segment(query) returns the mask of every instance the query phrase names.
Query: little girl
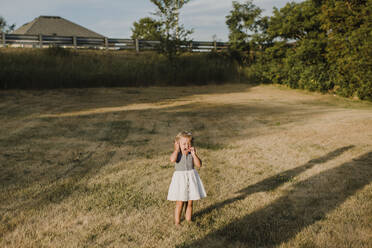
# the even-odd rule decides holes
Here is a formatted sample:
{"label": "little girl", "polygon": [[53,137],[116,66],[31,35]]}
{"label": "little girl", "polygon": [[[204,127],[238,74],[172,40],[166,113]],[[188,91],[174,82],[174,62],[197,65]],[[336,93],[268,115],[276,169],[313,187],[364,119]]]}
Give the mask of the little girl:
{"label": "little girl", "polygon": [[206,197],[206,193],[203,185],[197,172],[194,168],[194,165],[199,168],[202,166],[202,162],[196,153],[196,149],[192,146],[193,138],[191,133],[184,131],[175,136],[174,151],[170,157],[171,162],[175,163],[175,169],[169,189],[167,199],[171,201],[176,201],[175,216],[175,223],[178,227],[184,202],[187,202],[186,212],[185,217],[187,221],[191,221],[193,201]]}

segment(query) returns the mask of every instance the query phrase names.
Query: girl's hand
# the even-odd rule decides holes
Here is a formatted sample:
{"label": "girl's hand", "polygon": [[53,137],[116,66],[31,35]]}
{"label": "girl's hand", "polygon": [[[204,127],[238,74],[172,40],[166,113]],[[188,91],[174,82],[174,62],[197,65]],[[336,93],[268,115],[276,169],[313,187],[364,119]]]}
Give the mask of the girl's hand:
{"label": "girl's hand", "polygon": [[178,152],[180,151],[180,146],[178,141],[175,141],[174,146],[174,150]]}
{"label": "girl's hand", "polygon": [[190,151],[193,157],[194,156],[196,155],[196,148],[195,147],[191,147],[190,150]]}

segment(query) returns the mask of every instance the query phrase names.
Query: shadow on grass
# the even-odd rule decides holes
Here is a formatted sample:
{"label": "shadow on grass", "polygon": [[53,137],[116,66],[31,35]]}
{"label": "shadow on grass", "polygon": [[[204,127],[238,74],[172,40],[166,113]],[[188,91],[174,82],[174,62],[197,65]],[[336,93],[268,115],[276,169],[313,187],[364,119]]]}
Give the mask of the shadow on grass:
{"label": "shadow on grass", "polygon": [[216,209],[224,208],[227,205],[239,200],[241,200],[254,193],[274,190],[280,186],[294,178],[294,177],[318,164],[324,163],[335,158],[343,153],[348,150],[354,147],[353,145],[349,145],[335,150],[319,158],[308,161],[306,164],[300,166],[293,169],[288,170],[281,173],[265,179],[253,185],[251,185],[235,193],[241,193],[237,196],[226,200],[212,205],[194,214],[194,217],[197,218],[209,213]]}
{"label": "shadow on grass", "polygon": [[[325,218],[326,214],[338,207],[358,190],[372,182],[372,152],[368,152],[350,161],[311,177],[303,181],[294,184],[293,189],[286,195],[281,197],[270,204],[242,218],[234,220],[229,224],[219,229],[212,232],[203,238],[188,244],[183,244],[177,247],[209,247],[211,243],[215,247],[272,247],[287,241],[307,227]],[[265,188],[263,182],[261,187],[255,186],[249,187],[240,191],[244,194],[248,194],[256,191],[260,188]],[[329,159],[336,156],[349,148],[342,148],[329,155]],[[303,171],[307,167],[314,165],[310,163],[297,171]],[[287,175],[293,175],[298,172],[288,172]]]}
{"label": "shadow on grass", "polygon": [[103,114],[120,112],[127,107],[139,104],[148,104],[152,105],[163,104],[167,104],[171,101],[176,103],[181,99],[202,94],[206,94],[210,95],[217,94],[224,94],[239,93],[248,91],[258,84],[233,84],[233,88],[231,85],[222,85],[178,86],[139,88],[120,87],[112,88],[88,88],[41,90],[10,90],[0,91],[0,120],[2,115],[9,117],[21,117],[37,115],[41,116],[50,114],[55,115],[68,115],[85,116],[94,115],[95,112],[100,111],[99,114]]}
{"label": "shadow on grass", "polygon": [[[184,106],[169,107],[159,110],[133,110],[116,115],[111,114],[93,115],[82,117],[50,118],[40,120],[29,125],[22,123],[23,128],[9,134],[0,140],[0,148],[6,152],[0,158],[0,163],[4,160],[0,172],[0,186],[4,188],[29,185],[35,182],[49,183],[55,179],[81,178],[87,175],[93,175],[111,159],[101,163],[97,163],[97,158],[105,157],[110,152],[125,150],[122,156],[126,156],[126,160],[141,158],[153,153],[153,147],[149,144],[160,136],[168,138],[170,133],[174,135],[181,130],[189,130],[197,134],[196,146],[207,150],[216,151],[226,148],[230,140],[236,141],[243,139],[255,137],[267,132],[267,128],[259,129],[261,127],[271,127],[273,122],[284,115],[291,116],[281,121],[281,126],[321,114],[318,109],[299,113],[297,108],[292,106],[261,106],[253,103],[248,105],[232,104],[219,104],[202,107],[197,104],[188,104]],[[165,153],[169,148],[171,143],[157,143],[158,150]],[[14,165],[22,164],[22,171],[16,173]],[[215,143],[216,137],[223,138],[225,144]],[[262,122],[266,115],[276,119]],[[57,151],[59,155],[49,156]],[[128,112],[134,117],[128,118]]]}
{"label": "shadow on grass", "polygon": [[[257,128],[271,126],[271,119],[266,122],[258,121],[257,116],[261,119],[267,115],[271,118],[279,118],[283,115],[290,115],[290,119],[281,120],[281,125],[309,118],[321,113],[316,110],[298,112],[298,108],[294,106],[272,106],[253,102],[249,104],[219,104],[204,106],[192,103],[181,106],[152,109],[135,110],[75,117],[38,119],[22,122],[19,129],[11,129],[9,133],[1,133],[0,148],[7,153],[0,155],[1,188],[2,192],[17,192],[23,197],[0,197],[5,200],[0,204],[0,211],[11,213],[15,216],[24,210],[39,210],[51,204],[58,204],[75,193],[84,192],[84,181],[98,174],[100,170],[110,163],[117,153],[121,153],[118,159],[129,161],[145,157],[146,153],[154,153],[151,141],[160,137],[168,137],[175,134],[181,129],[197,131],[198,137],[204,143],[198,143],[204,149],[217,151],[224,148],[224,145],[211,142],[217,137],[227,140],[236,140],[260,135],[268,129],[258,131]],[[167,139],[156,143],[158,151],[167,151],[171,145]],[[33,192],[27,192],[30,186],[40,184],[41,190],[32,187]],[[231,89],[217,89],[216,92],[223,91],[235,91]],[[15,225],[3,231],[8,232],[14,229]],[[97,105],[110,103],[102,103],[98,98]],[[85,108],[80,106],[76,102],[76,108]],[[295,171],[290,176],[301,172]],[[248,89],[249,85],[240,88]],[[190,90],[184,94],[191,94]],[[165,125],[166,128],[157,128]],[[4,112],[0,108],[0,114]]]}

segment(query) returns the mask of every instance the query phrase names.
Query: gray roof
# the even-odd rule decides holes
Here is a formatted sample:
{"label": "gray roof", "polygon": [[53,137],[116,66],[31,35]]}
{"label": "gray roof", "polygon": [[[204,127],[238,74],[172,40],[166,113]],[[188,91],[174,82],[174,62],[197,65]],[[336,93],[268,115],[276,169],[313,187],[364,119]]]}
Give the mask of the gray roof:
{"label": "gray roof", "polygon": [[39,16],[32,21],[25,24],[13,32],[13,34],[23,34],[40,35],[38,34],[46,35],[67,36],[90,37],[104,37],[103,35],[99,34],[81,26],[63,18],[56,16]]}

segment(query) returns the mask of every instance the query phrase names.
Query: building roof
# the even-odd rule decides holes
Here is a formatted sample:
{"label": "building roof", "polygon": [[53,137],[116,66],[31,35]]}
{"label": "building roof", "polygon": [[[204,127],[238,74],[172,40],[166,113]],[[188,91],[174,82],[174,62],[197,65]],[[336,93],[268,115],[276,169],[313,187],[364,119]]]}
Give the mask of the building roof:
{"label": "building roof", "polygon": [[38,34],[46,35],[67,36],[90,37],[104,37],[104,36],[88,29],[58,16],[39,16],[32,21],[25,24],[13,32],[13,34],[23,34],[40,35]]}

